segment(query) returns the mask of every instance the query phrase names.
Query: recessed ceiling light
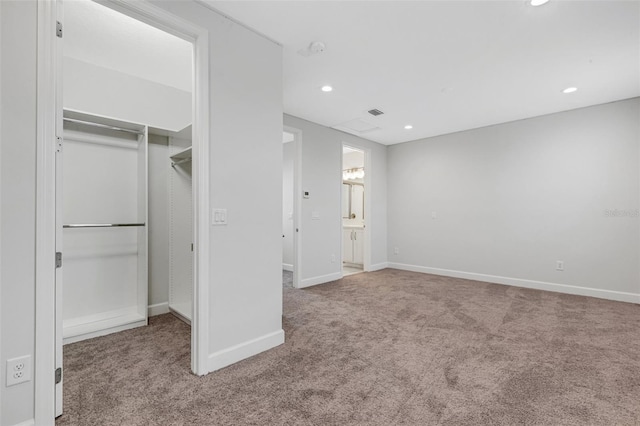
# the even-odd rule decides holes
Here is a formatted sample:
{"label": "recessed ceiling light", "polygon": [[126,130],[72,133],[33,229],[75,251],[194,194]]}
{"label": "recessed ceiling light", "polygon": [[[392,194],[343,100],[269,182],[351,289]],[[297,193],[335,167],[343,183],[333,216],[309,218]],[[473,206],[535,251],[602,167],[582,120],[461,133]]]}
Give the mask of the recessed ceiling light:
{"label": "recessed ceiling light", "polygon": [[548,2],[550,0],[531,0],[530,3],[533,6],[540,6]]}
{"label": "recessed ceiling light", "polygon": [[577,91],[577,88],[575,87],[570,87],[565,89],[564,88],[563,93],[569,94],[567,93],[572,93]]}
{"label": "recessed ceiling light", "polygon": [[413,126],[411,125],[406,125],[405,124],[404,129],[409,130],[413,128]]}
{"label": "recessed ceiling light", "polygon": [[324,86],[322,86],[321,90],[324,92],[331,92],[333,90],[332,86],[326,85]]}

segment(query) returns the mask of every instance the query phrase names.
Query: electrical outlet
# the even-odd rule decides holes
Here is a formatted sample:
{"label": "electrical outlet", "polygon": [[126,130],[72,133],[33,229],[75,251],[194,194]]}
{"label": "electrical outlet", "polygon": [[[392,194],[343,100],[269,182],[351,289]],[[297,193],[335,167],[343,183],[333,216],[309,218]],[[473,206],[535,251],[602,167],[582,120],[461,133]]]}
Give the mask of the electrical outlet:
{"label": "electrical outlet", "polygon": [[332,254],[331,257],[331,263],[335,263],[336,262],[336,258],[335,254]]}
{"label": "electrical outlet", "polygon": [[437,213],[436,211],[432,211],[431,214],[432,219],[437,219]]}
{"label": "electrical outlet", "polygon": [[394,255],[399,255],[399,249],[400,248],[396,247],[394,249]]}
{"label": "electrical outlet", "polygon": [[10,386],[29,381],[31,380],[31,355],[20,357],[7,360],[6,369],[6,386]]}
{"label": "electrical outlet", "polygon": [[559,259],[556,264],[556,270],[559,271],[564,271],[564,261],[560,261]]}

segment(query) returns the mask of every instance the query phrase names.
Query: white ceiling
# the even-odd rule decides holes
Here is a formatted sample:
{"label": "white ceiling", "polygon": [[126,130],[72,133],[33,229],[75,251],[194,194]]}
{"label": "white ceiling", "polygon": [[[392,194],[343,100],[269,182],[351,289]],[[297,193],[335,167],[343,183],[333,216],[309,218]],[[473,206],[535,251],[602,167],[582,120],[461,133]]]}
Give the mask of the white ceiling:
{"label": "white ceiling", "polygon": [[188,92],[192,92],[192,44],[158,29],[89,0],[64,0],[65,33],[64,38],[64,55],[79,60]]}
{"label": "white ceiling", "polygon": [[[609,1],[552,0],[541,7],[532,7],[526,0],[470,1],[230,1],[205,0],[210,6],[282,44],[284,48],[284,109],[286,113],[386,144],[392,144],[623,99],[640,96],[640,1]],[[305,57],[296,53],[314,41],[326,43],[326,52]],[[348,129],[340,125],[354,120],[353,125],[379,128],[362,132]],[[385,111],[385,115],[374,117],[366,112],[373,107]],[[578,92],[563,95],[562,89],[578,86]],[[326,84],[334,86],[333,92],[325,93],[319,89]],[[413,124],[413,130],[404,130],[405,124]]]}

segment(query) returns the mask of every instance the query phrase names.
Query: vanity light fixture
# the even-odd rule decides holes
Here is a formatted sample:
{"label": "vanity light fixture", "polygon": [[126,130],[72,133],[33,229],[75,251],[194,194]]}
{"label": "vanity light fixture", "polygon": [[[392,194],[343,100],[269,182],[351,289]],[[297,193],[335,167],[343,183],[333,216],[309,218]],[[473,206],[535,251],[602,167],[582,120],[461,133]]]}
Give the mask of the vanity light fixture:
{"label": "vanity light fixture", "polygon": [[413,126],[409,124],[410,125],[406,125],[405,124],[404,129],[409,130],[413,128]]}
{"label": "vanity light fixture", "polygon": [[361,168],[356,168],[344,170],[343,173],[343,180],[347,181],[350,180],[356,179],[360,179],[364,178],[365,175],[364,168],[360,167]]}
{"label": "vanity light fixture", "polygon": [[565,89],[564,88],[563,93],[567,94],[572,93],[577,91],[577,88],[575,87],[570,87]]}

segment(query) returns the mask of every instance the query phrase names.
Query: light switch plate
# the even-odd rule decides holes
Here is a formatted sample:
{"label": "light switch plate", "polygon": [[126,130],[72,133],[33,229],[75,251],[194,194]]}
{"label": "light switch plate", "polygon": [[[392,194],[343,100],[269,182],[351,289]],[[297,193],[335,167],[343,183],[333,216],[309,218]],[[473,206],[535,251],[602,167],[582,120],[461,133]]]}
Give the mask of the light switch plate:
{"label": "light switch plate", "polygon": [[212,225],[227,225],[227,209],[214,208],[213,210],[212,208]]}

